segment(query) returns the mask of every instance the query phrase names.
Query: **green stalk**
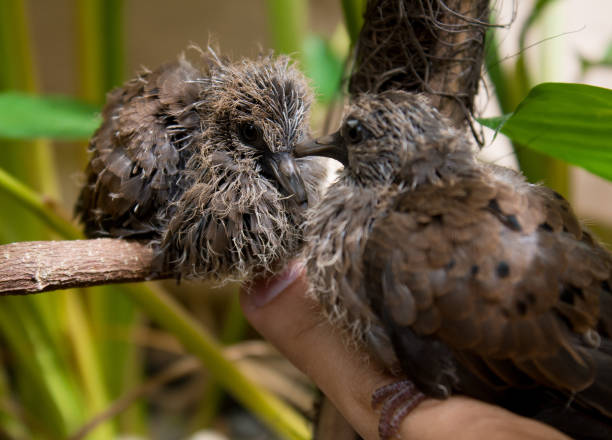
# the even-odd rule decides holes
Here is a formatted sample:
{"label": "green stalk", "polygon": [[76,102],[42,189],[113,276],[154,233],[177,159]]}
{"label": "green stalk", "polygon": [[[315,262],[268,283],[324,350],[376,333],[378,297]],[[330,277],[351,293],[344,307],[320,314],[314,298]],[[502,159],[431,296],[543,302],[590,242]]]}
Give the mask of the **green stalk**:
{"label": "green stalk", "polygon": [[268,28],[271,34],[272,45],[277,53],[281,53],[288,54],[298,61],[301,61],[301,51],[306,32],[308,20],[308,3],[304,0],[267,0],[268,22]]}
{"label": "green stalk", "polygon": [[[33,73],[33,59],[30,53],[29,36],[25,19],[25,6],[23,1],[15,0],[0,0],[0,52],[3,56],[0,60],[3,81],[0,85],[1,90],[16,90],[32,92],[36,87],[36,82]],[[8,170],[39,189],[38,180],[32,162],[31,150],[35,144],[27,142],[11,142],[1,141],[0,146],[0,163],[2,167]],[[10,212],[11,216],[0,216],[1,229],[8,240],[23,240],[29,237],[38,236],[41,232],[40,226],[19,206],[15,206],[14,202],[3,197],[0,202],[5,212]]]}
{"label": "green stalk", "polygon": [[102,41],[103,45],[102,49],[105,61],[104,78],[104,93],[122,84],[124,80],[125,63],[124,24],[124,16],[123,12],[124,0],[107,0],[103,2],[104,6],[103,11],[103,34],[105,38]]}
{"label": "green stalk", "polygon": [[150,285],[150,292],[144,289],[126,285],[126,289],[134,300],[139,303],[149,316],[172,333],[184,345],[185,349],[200,359],[214,378],[241,403],[259,417],[270,427],[279,434],[289,439],[310,439],[310,433],[308,425],[300,415],[273,395],[253,383],[230,361],[223,356],[222,348],[204,328],[191,316],[171,297],[154,285]]}
{"label": "green stalk", "polygon": [[104,101],[105,79],[105,58],[104,49],[102,41],[104,37],[103,30],[104,26],[103,21],[103,6],[104,0],[82,0],[76,2],[77,14],[77,32],[79,36],[77,40],[78,45],[77,50],[79,57],[80,94],[83,99],[93,104],[100,104]]}
{"label": "green stalk", "polygon": [[0,18],[2,21],[2,27],[0,27],[0,34],[4,43],[4,54],[11,63],[4,64],[2,68],[5,81],[5,87],[20,90],[34,92],[37,88],[37,83],[34,73],[34,65],[33,58],[31,54],[31,45],[26,16],[26,8],[24,0],[0,0]]}
{"label": "green stalk", "polygon": [[[130,339],[117,339],[113,333],[115,328],[123,328],[128,335],[141,323],[134,303],[131,298],[115,286],[99,286],[94,288],[87,289],[87,300],[89,307],[93,338],[96,342],[97,354],[105,380],[108,395],[114,399],[122,395],[126,389],[131,389],[138,386],[142,379],[142,367],[139,347],[132,343]],[[139,433],[146,434],[146,425],[143,418],[143,409],[140,404],[131,406],[129,410],[122,412],[119,417],[120,432],[135,434]]]}
{"label": "green stalk", "polygon": [[[17,360],[15,364],[15,380],[20,389],[19,401],[38,423],[27,428],[47,433],[55,433],[47,438],[64,438],[70,427],[78,422],[82,415],[83,401],[71,375],[62,325],[56,318],[61,307],[59,298],[52,296],[26,298],[3,298],[2,308],[5,313],[2,319],[3,336]],[[0,31],[4,71],[2,88],[13,90],[19,90],[34,93],[38,90],[34,62],[34,49],[31,43],[26,10],[27,3],[22,0],[0,0]],[[55,170],[53,153],[48,142],[44,141],[16,142],[3,146],[0,154],[2,166],[34,188],[42,189],[55,198],[59,197],[58,182]],[[24,185],[4,171],[0,170],[1,186],[18,195],[19,203],[7,198],[1,201],[4,209],[10,215],[2,218],[2,222],[10,227],[1,229],[15,231],[10,235],[12,240],[41,239],[46,236],[46,231],[34,217],[27,214],[20,203],[25,199],[32,209],[46,212],[42,219],[55,229],[59,228],[67,233],[70,229],[55,212],[41,207],[46,203],[38,196],[28,199],[29,191],[23,191]]]}
{"label": "green stalk", "polygon": [[[109,382],[109,389],[114,399],[124,394],[126,389],[132,389],[142,383],[145,379],[143,364],[144,355],[137,345],[131,342],[135,339],[131,337],[127,340],[123,340],[123,344],[115,343],[114,347],[108,347],[109,350],[114,349],[115,353],[107,353],[106,363],[112,362],[113,356],[121,356],[123,360],[122,375],[113,382]],[[145,438],[148,430],[146,418],[146,406],[144,402],[139,401],[121,413],[118,418],[120,432],[138,435]],[[114,289],[114,298],[121,297],[124,302],[130,302],[130,307],[119,306],[124,313],[121,320],[127,323],[123,326],[133,333],[137,332],[138,328],[142,326],[142,315],[129,295],[125,295],[120,290]]]}
{"label": "green stalk", "polygon": [[346,26],[351,41],[351,45],[355,46],[361,29],[363,25],[364,19],[363,14],[364,14],[367,2],[366,0],[342,0],[343,13]]}
{"label": "green stalk", "polygon": [[94,104],[100,105],[104,102],[105,94],[112,88],[121,84],[124,79],[124,43],[123,20],[123,0],[83,0],[76,3],[77,9],[77,31],[79,35],[77,51],[79,55],[80,86],[82,98]]}
{"label": "green stalk", "polygon": [[44,427],[54,433],[54,438],[65,438],[68,433],[77,426],[82,418],[82,406],[76,386],[67,374],[66,365],[41,323],[36,304],[19,297],[7,297],[2,299],[2,306],[0,310],[0,328],[17,360],[15,366],[23,400],[32,415],[44,421]]}
{"label": "green stalk", "polygon": [[[8,18],[11,22],[9,29],[14,34],[7,37],[15,46],[13,54],[8,56],[12,58],[12,83],[14,89],[35,93],[38,91],[38,84],[31,40],[27,18],[27,12],[26,3],[22,0],[3,0],[8,7]],[[29,165],[31,182],[36,184],[37,189],[44,189],[45,193],[49,194],[57,198],[59,194],[59,187],[54,165],[54,156],[49,142],[44,140],[31,141],[27,154],[27,161]]]}
{"label": "green stalk", "polygon": [[[18,381],[22,377],[27,376],[29,381],[20,383],[20,390],[31,390],[29,394],[37,394],[37,408],[40,412],[41,416],[37,418],[43,428],[36,426],[28,426],[29,429],[36,431],[37,429],[44,432],[46,438],[61,438],[66,436],[67,432],[66,424],[58,405],[49,391],[49,387],[45,386],[44,374],[36,365],[35,361],[31,354],[33,348],[27,337],[23,324],[13,313],[15,298],[3,298],[3,302],[0,308],[0,330],[13,357]],[[26,404],[22,395],[21,403],[27,413],[31,408]]]}
{"label": "green stalk", "polygon": [[[21,421],[26,417],[20,406],[15,403],[10,394],[8,379],[4,371],[0,368],[0,438],[10,439],[25,438],[32,438],[32,431],[28,430]],[[0,356],[0,365],[4,363]]]}
{"label": "green stalk", "polygon": [[[528,27],[525,27],[521,32],[519,53],[512,69],[504,69],[498,49],[499,45],[496,36],[494,28],[489,29],[487,33],[486,56],[487,69],[498,101],[503,114],[513,112],[521,101],[526,97],[533,84],[526,62],[525,51],[525,38]],[[517,143],[513,143],[514,151],[521,170],[529,181],[535,183],[543,183],[567,197],[569,192],[569,181],[567,164],[563,162],[537,152]],[[534,18],[529,23],[533,23]]]}
{"label": "green stalk", "polygon": [[[34,59],[34,48],[31,41],[27,17],[27,3],[22,0],[4,0],[2,4],[2,14],[4,32],[2,45],[9,47],[8,51],[10,62],[6,68],[11,70],[11,83],[4,85],[11,89],[36,93],[38,89]],[[5,164],[9,167],[29,185],[40,190],[58,200],[59,195],[59,185],[54,164],[54,155],[49,142],[44,140],[14,143],[13,147],[12,168],[10,161]],[[16,239],[42,239],[46,237],[46,232],[39,223],[29,216],[22,220],[19,210],[13,212],[8,206],[4,206],[6,210],[12,213],[12,218],[6,222],[18,220],[17,227],[23,235],[17,234]],[[27,300],[32,301],[41,309],[43,324],[49,331],[56,331],[54,340],[59,341],[58,333],[61,323],[55,322],[53,312],[58,300],[54,298]]]}
{"label": "green stalk", "polygon": [[[231,345],[242,340],[247,327],[247,323],[240,306],[238,289],[236,287],[229,300],[229,307],[224,321],[224,325],[221,333],[220,342],[225,346]],[[206,427],[211,426],[217,414],[224,394],[223,390],[216,381],[210,379],[204,391],[202,404],[195,419],[196,423],[195,428]]]}
{"label": "green stalk", "polygon": [[521,170],[530,182],[537,183],[542,183],[549,187],[554,189],[565,197],[569,199],[569,186],[568,165],[564,162],[547,156],[516,143],[513,143],[516,156]]}
{"label": "green stalk", "polygon": [[[0,369],[0,439],[3,435],[8,438],[15,437],[15,435],[11,435],[13,431],[21,428],[20,424],[18,424],[15,418],[14,407],[10,394],[8,380],[4,370]],[[4,360],[2,357],[2,353],[0,353],[0,365],[4,365]],[[21,432],[19,436],[25,437],[25,432]]]}
{"label": "green stalk", "polygon": [[[67,313],[63,318],[67,324],[67,328],[73,342],[75,359],[82,379],[87,398],[89,414],[96,414],[106,409],[111,402],[101,379],[104,373],[100,369],[102,364],[99,359],[97,351],[92,343],[93,339],[87,320],[82,303],[79,296],[67,292],[60,296],[64,301],[64,309]],[[90,439],[98,439],[103,440],[113,438],[114,434],[112,425],[108,421],[99,425],[95,431],[90,435]]]}
{"label": "green stalk", "polygon": [[241,341],[248,326],[241,307],[239,299],[239,288],[236,287],[231,294],[231,298],[229,300],[229,306],[222,331],[221,336],[221,342],[225,345],[232,345]]}
{"label": "green stalk", "polygon": [[28,209],[39,219],[41,220],[63,237],[69,239],[76,239],[82,236],[79,230],[49,206],[56,206],[55,203],[48,203],[48,200],[34,192],[21,182],[7,173],[7,172],[0,168],[0,188],[15,198],[15,200]]}
{"label": "green stalk", "polygon": [[[493,84],[493,89],[503,115],[512,111],[514,107],[511,103],[511,95],[508,87],[509,83],[509,76],[502,64],[498,48],[500,43],[495,29],[491,27],[487,31],[486,35],[485,54],[485,64],[488,76]],[[493,15],[491,19],[492,24],[496,21]]]}
{"label": "green stalk", "polygon": [[[80,95],[84,100],[97,105],[103,104],[107,92],[124,81],[124,59],[123,0],[84,0],[77,2],[77,32],[79,36],[77,49],[79,61]],[[120,294],[116,288],[107,286],[88,289],[87,301],[92,331],[92,337],[96,342],[96,358],[100,360],[100,372],[103,376],[106,387],[106,394],[115,398],[121,395],[124,390],[135,387],[140,379],[142,367],[139,361],[138,348],[109,334],[109,329],[119,327],[126,328],[128,332],[138,324],[137,315],[134,305],[130,298]],[[118,417],[122,432],[141,433],[145,431],[142,415],[139,406],[134,406],[128,411],[123,413]],[[84,157],[85,147],[81,146],[79,153]]]}

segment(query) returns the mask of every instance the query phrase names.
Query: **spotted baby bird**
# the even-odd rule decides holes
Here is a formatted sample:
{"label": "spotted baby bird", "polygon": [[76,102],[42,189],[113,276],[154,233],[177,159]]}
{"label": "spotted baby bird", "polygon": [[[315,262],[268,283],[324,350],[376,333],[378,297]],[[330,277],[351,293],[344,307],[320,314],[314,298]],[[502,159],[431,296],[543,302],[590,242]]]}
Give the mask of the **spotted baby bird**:
{"label": "spotted baby bird", "polygon": [[580,225],[566,199],[546,187],[527,183],[521,174],[502,167],[479,162],[466,136],[452,128],[421,95],[395,91],[355,97],[338,133],[296,146],[296,156],[319,154],[340,160],[346,167],[321,200],[308,212],[305,230],[307,267],[312,291],[330,320],[346,330],[351,342],[363,346],[393,374],[404,374],[414,383],[402,381],[374,392],[373,404],[382,404],[379,434],[385,440],[396,434],[401,419],[426,396],[445,398],[457,392],[501,405],[515,412],[547,423],[576,438],[603,439],[612,437],[612,256]]}
{"label": "spotted baby bird", "polygon": [[147,71],[109,94],[102,116],[104,122],[90,141],[91,159],[86,169],[87,181],[81,192],[76,209],[90,238],[108,236],[147,240],[156,248],[165,268],[180,276],[224,281],[274,273],[297,251],[300,240],[297,226],[301,223],[304,209],[316,196],[324,171],[317,160],[293,158],[293,146],[308,135],[308,116],[312,98],[308,82],[287,57],[261,56],[255,60],[227,61],[210,50],[192,63],[184,56],[152,72]]}

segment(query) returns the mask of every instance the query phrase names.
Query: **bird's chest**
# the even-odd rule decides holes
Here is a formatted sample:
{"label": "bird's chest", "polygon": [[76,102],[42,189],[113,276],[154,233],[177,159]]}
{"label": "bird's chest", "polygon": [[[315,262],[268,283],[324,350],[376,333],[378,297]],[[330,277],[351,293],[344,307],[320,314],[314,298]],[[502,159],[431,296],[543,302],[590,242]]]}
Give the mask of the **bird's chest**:
{"label": "bird's chest", "polygon": [[322,204],[324,208],[316,211],[316,215],[308,220],[306,240],[308,244],[309,275],[311,280],[313,294],[322,305],[325,312],[332,322],[338,322],[352,333],[356,339],[361,338],[364,331],[376,319],[369,308],[364,279],[363,254],[368,238],[377,218],[384,214],[390,199],[387,195],[369,191],[356,191],[353,189],[345,191],[336,191],[327,195]]}

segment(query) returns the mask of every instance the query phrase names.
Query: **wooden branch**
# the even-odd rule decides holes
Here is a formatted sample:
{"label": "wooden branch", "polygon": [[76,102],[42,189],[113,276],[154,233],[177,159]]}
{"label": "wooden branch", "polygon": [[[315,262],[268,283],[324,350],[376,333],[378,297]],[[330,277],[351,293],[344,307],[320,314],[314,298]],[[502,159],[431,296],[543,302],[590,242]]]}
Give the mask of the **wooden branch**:
{"label": "wooden branch", "polygon": [[142,281],[171,277],[168,273],[154,272],[154,253],[150,247],[138,242],[119,239],[104,238],[87,240],[20,242],[0,246],[0,295],[9,295],[33,293],[76,287],[83,287],[104,284]]}

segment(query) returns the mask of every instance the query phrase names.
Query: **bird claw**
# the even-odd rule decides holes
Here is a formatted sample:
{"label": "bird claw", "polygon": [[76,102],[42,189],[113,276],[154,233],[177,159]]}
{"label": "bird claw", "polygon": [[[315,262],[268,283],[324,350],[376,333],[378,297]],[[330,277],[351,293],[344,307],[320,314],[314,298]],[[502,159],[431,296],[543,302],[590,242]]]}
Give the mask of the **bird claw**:
{"label": "bird claw", "polygon": [[378,429],[380,440],[389,440],[397,434],[402,420],[421,402],[425,399],[425,395],[416,388],[413,382],[406,380],[402,380],[381,387],[375,390],[372,396],[371,404],[373,409],[375,409],[382,404]]}

